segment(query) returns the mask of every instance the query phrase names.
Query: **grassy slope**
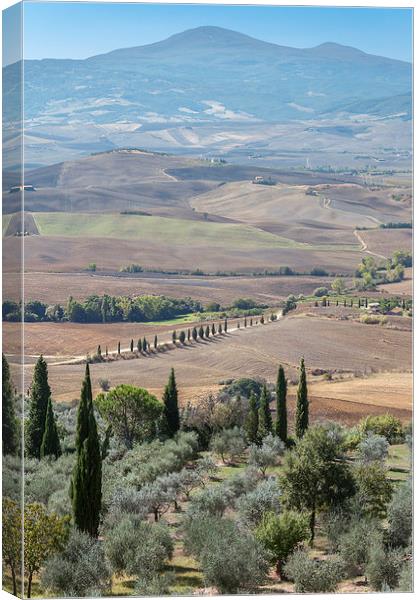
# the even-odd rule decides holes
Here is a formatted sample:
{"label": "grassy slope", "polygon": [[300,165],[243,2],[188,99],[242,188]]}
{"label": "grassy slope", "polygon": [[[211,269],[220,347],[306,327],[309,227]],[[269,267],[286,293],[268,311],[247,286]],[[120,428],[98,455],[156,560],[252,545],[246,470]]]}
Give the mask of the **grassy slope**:
{"label": "grassy slope", "polygon": [[167,240],[173,239],[178,244],[194,243],[204,246],[208,244],[215,246],[231,245],[237,248],[270,247],[311,248],[306,244],[301,244],[257,229],[251,226],[232,224],[205,222],[149,216],[125,215],[90,215],[79,213],[36,213],[34,216],[41,234],[46,236],[95,237],[108,237],[124,239],[140,239],[145,243],[154,241],[158,239]]}

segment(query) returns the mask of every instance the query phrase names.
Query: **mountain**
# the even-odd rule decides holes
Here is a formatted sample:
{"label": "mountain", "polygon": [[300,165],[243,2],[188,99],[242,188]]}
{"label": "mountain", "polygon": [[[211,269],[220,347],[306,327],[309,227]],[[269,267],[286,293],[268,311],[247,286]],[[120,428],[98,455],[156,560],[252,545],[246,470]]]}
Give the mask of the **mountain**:
{"label": "mountain", "polygon": [[[33,165],[46,164],[54,154],[54,143],[64,150],[58,159],[63,160],[72,156],[71,152],[93,152],[125,145],[140,145],[142,133],[153,132],[144,138],[144,143],[150,144],[156,136],[153,131],[163,130],[154,149],[166,149],[167,128],[184,128],[174,136],[186,136],[189,144],[194,145],[195,132],[184,130],[189,127],[200,128],[210,125],[244,128],[252,124],[302,121],[355,113],[358,105],[362,114],[374,114],[377,99],[381,116],[406,113],[406,95],[412,92],[412,67],[410,63],[368,54],[357,49],[328,42],[312,48],[298,49],[261,41],[241,33],[216,27],[200,27],[177,34],[157,43],[117,50],[83,60],[58,59],[24,60],[26,136],[29,159]],[[19,63],[3,68],[5,123],[16,118]],[[239,134],[234,133],[232,139],[239,143]],[[390,103],[380,101],[392,97]]]}

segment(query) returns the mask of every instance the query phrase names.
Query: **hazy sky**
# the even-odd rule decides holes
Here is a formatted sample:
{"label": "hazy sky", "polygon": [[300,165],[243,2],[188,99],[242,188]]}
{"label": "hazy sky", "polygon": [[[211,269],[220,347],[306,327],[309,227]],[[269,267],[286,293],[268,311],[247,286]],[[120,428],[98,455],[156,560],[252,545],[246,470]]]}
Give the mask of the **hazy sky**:
{"label": "hazy sky", "polygon": [[270,42],[297,47],[311,47],[327,41],[331,41],[356,47],[367,52],[410,61],[412,57],[412,9],[297,7],[189,5],[171,5],[72,3],[26,2],[24,6],[24,42],[25,58],[83,58],[118,48],[141,45],[161,40],[177,32],[202,25],[214,25],[236,30]]}

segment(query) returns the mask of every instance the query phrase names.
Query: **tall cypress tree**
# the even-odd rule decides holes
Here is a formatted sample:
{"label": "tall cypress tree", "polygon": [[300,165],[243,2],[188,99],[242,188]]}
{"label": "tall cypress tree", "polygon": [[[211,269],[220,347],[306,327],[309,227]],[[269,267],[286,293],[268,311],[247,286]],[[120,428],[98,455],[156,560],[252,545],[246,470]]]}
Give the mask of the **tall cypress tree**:
{"label": "tall cypress tree", "polygon": [[154,340],[154,349],[157,349],[158,345],[158,339],[157,335],[155,335]]}
{"label": "tall cypress tree", "polygon": [[178,403],[178,394],[174,369],[172,368],[167,385],[166,385],[163,396],[164,410],[164,422],[163,428],[169,437],[173,437],[180,428],[180,421]]}
{"label": "tall cypress tree", "polygon": [[249,399],[249,411],[246,417],[245,425],[245,429],[247,437],[249,442],[253,444],[258,442],[258,423],[259,423],[257,399],[256,395],[252,392]]}
{"label": "tall cypress tree", "polygon": [[286,404],[287,388],[287,384],[283,367],[280,364],[278,372],[276,388],[277,411],[276,418],[276,434],[285,444],[287,441],[287,408]]}
{"label": "tall cypress tree", "polygon": [[304,358],[301,358],[300,367],[300,377],[297,392],[296,418],[295,427],[296,437],[302,438],[309,425],[309,407],[307,391],[306,375]]}
{"label": "tall cypress tree", "polygon": [[228,329],[228,325],[227,318],[225,318],[224,323],[224,332],[227,333]]}
{"label": "tall cypress tree", "polygon": [[10,371],[8,362],[4,354],[2,354],[2,429],[3,451],[4,454],[17,454],[19,447],[19,435],[18,422],[16,416],[14,402],[14,395],[13,388],[10,376]]}
{"label": "tall cypress tree", "polygon": [[41,458],[48,456],[55,456],[57,459],[61,454],[61,447],[55,417],[53,411],[51,398],[49,398],[47,408],[45,427],[40,452]]}
{"label": "tall cypress tree", "polygon": [[37,361],[35,366],[33,379],[31,388],[29,414],[25,437],[26,450],[29,457],[40,458],[40,451],[45,427],[48,402],[51,395],[51,391],[48,381],[48,373],[47,364],[42,355],[41,355]]}
{"label": "tall cypress tree", "polygon": [[262,389],[259,400],[258,417],[258,437],[260,441],[270,433],[272,433],[272,416],[270,410],[269,400],[270,400],[269,393],[265,384]]}
{"label": "tall cypress tree", "polygon": [[77,414],[76,447],[77,455],[76,464],[74,468],[71,486],[71,493],[74,521],[77,528],[93,536],[97,536],[98,530],[102,496],[101,487],[102,474],[101,451],[96,422],[94,414],[89,364],[87,363],[85,375],[81,390],[81,397]]}

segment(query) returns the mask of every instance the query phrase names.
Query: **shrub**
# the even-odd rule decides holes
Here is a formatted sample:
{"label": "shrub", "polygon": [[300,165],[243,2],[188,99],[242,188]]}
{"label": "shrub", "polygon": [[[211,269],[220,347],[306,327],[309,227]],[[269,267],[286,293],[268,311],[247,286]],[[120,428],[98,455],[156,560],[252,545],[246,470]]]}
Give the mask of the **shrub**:
{"label": "shrub", "polygon": [[319,287],[313,290],[313,296],[317,297],[321,297],[328,296],[329,292],[329,290],[325,287]]}
{"label": "shrub", "polygon": [[337,544],[339,553],[342,559],[346,573],[350,577],[358,576],[364,572],[369,556],[371,545],[374,543],[379,543],[382,539],[382,533],[379,529],[377,523],[368,519],[363,519],[353,518],[347,525],[347,531],[340,536]]}
{"label": "shrub", "polygon": [[389,444],[386,438],[383,436],[368,432],[366,436],[362,438],[358,446],[358,459],[362,462],[367,463],[377,461],[384,463],[388,455],[388,450]]}
{"label": "shrub", "polygon": [[392,491],[391,483],[388,481],[386,469],[379,463],[362,463],[356,466],[354,470],[355,480],[357,491],[357,497],[360,505],[365,515],[372,517],[382,518],[386,517],[387,505],[391,499]]}
{"label": "shrub", "polygon": [[343,575],[342,563],[337,559],[317,560],[309,558],[308,554],[304,551],[299,551],[294,552],[287,562],[285,568],[285,574],[295,582],[295,593],[330,593],[336,591],[337,586]]}
{"label": "shrub", "polygon": [[399,580],[400,574],[404,559],[403,551],[399,549],[391,549],[386,550],[383,544],[378,542],[373,544],[370,553],[368,562],[366,566],[366,576],[371,587],[376,591],[382,591],[387,588],[394,590],[397,586]]}
{"label": "shrub", "polygon": [[391,501],[388,507],[388,540],[390,545],[405,547],[410,543],[412,534],[413,519],[412,510],[412,503],[413,499],[412,492],[412,482],[410,480],[400,485],[393,494]]}
{"label": "shrub", "polygon": [[193,495],[187,512],[191,515],[199,515],[222,516],[227,508],[231,505],[234,497],[233,492],[220,485],[216,485],[207,488]]}
{"label": "shrub", "polygon": [[269,466],[272,467],[279,463],[280,457],[283,454],[285,447],[284,443],[277,437],[270,434],[264,438],[261,446],[254,444],[251,445],[249,455],[249,464],[259,469],[264,477]]}
{"label": "shrub", "polygon": [[108,379],[104,378],[100,378],[98,381],[99,386],[103,392],[105,392],[109,391],[110,387],[110,382]]}
{"label": "shrub", "polygon": [[225,429],[213,436],[211,440],[210,447],[213,452],[221,457],[222,461],[225,463],[227,458],[232,462],[238,458],[244,451],[245,447],[244,434],[242,430],[235,426],[233,429]]}
{"label": "shrub", "polygon": [[396,591],[401,592],[413,592],[413,583],[412,560],[406,560],[401,569],[398,583]]}
{"label": "shrub", "polygon": [[258,524],[262,519],[264,514],[268,512],[276,514],[280,512],[280,501],[281,491],[278,482],[276,478],[268,478],[260,483],[257,487],[240,498],[237,503],[237,507],[242,520],[249,525],[253,526]]}
{"label": "shrub", "polygon": [[393,416],[387,413],[387,414],[375,416],[369,416],[362,420],[359,426],[359,428],[362,434],[366,434],[369,432],[385,437],[390,444],[396,444],[404,441],[404,435],[403,426],[400,420]]}
{"label": "shrub", "polygon": [[281,577],[283,563],[296,548],[300,544],[309,537],[310,533],[307,515],[294,511],[286,511],[278,515],[271,513],[265,514],[261,523],[257,528],[255,533],[256,537],[270,553],[276,565],[277,574]]}
{"label": "shrub", "polygon": [[236,380],[232,383],[224,388],[224,392],[228,394],[229,396],[234,397],[238,395],[250,398],[252,393],[259,397],[261,393],[263,386],[264,382],[257,379],[245,378],[240,379]]}
{"label": "shrub", "polygon": [[240,590],[247,591],[263,583],[269,568],[269,556],[262,546],[251,533],[245,530],[240,530],[232,520],[212,517],[204,519],[200,518],[191,519],[186,526],[185,546],[187,550],[196,556],[200,563],[206,585],[215,586],[220,593],[231,594],[236,593]]}
{"label": "shrub", "polygon": [[86,596],[98,595],[98,590],[101,595],[109,590],[111,574],[106,562],[102,544],[87,534],[73,529],[65,548],[62,552],[51,557],[46,563],[42,575],[42,586],[51,591],[54,595],[79,597]]}
{"label": "shrub", "polygon": [[167,526],[159,523],[155,524],[140,521],[132,517],[126,517],[108,532],[105,541],[106,555],[115,573],[125,573],[136,576],[141,580],[151,581],[163,568],[166,560],[171,559],[173,552],[173,543]]}

